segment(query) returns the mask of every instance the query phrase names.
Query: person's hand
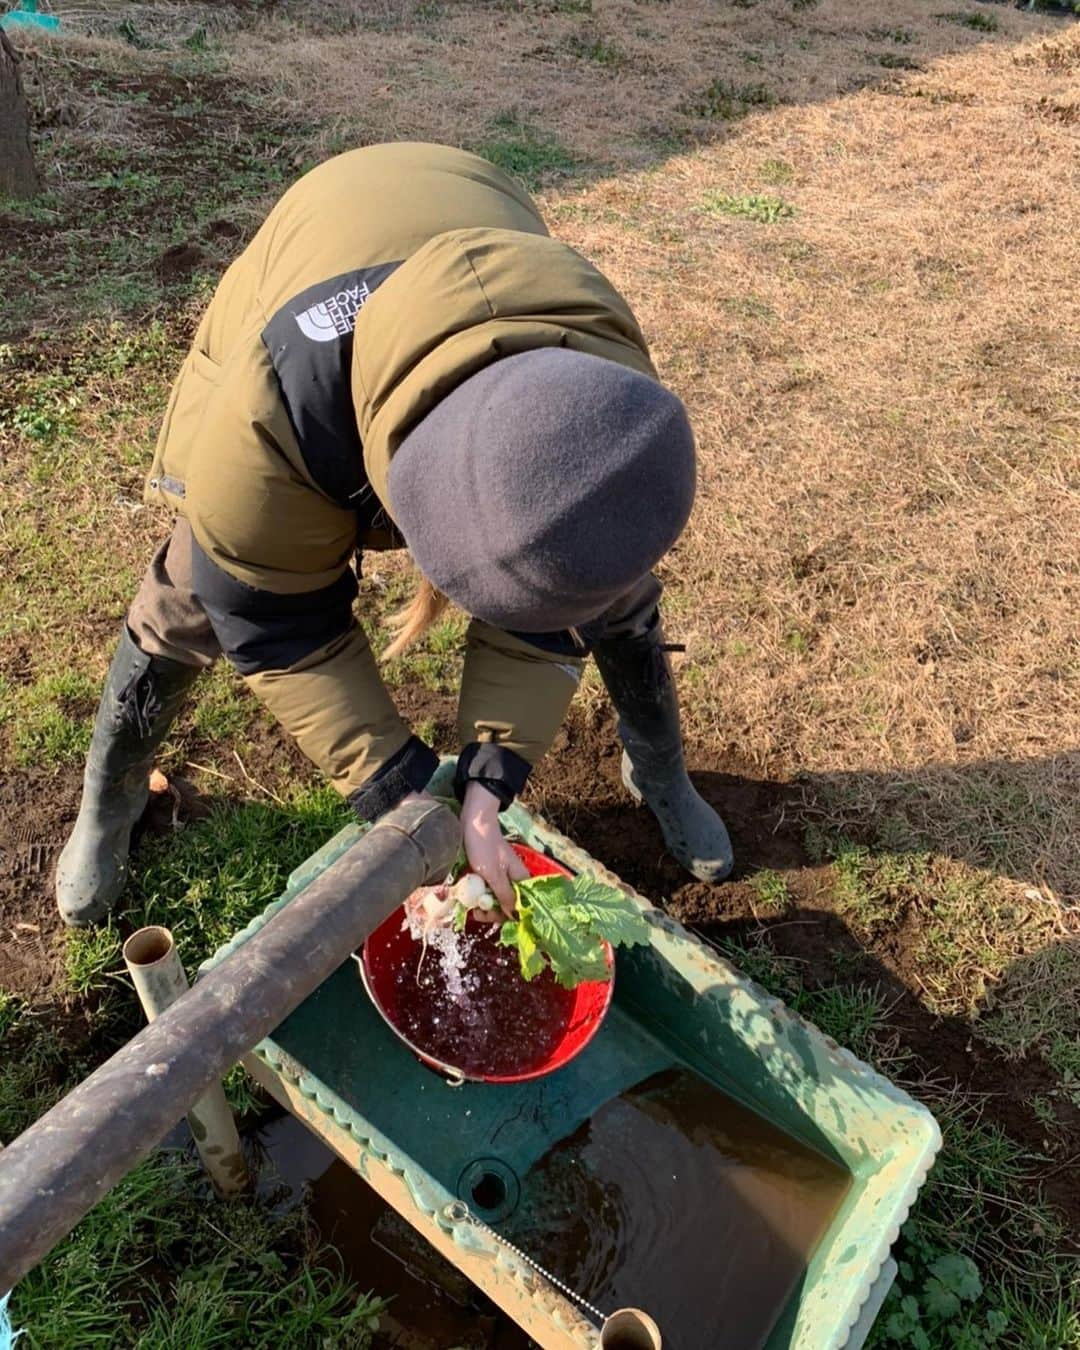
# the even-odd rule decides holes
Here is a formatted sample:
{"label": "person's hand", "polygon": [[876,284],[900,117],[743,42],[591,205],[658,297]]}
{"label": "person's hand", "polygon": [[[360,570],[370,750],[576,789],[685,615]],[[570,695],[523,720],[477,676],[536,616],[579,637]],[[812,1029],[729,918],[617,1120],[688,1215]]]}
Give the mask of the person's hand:
{"label": "person's hand", "polygon": [[498,819],[500,804],[498,798],[475,780],[467,785],[464,797],[462,816],[464,846],[470,867],[484,879],[507,916],[513,916],[515,903],[512,881],[525,879],[529,873],[501,832]]}

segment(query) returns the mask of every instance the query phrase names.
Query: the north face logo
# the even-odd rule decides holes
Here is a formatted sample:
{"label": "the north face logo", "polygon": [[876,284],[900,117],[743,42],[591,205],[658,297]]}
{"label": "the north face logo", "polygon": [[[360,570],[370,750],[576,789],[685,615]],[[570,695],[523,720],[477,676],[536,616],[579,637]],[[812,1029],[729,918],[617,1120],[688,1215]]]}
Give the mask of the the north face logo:
{"label": "the north face logo", "polygon": [[309,339],[318,342],[326,342],[352,333],[358,312],[372,293],[365,281],[361,281],[358,285],[346,287],[326,299],[293,316],[303,335]]}

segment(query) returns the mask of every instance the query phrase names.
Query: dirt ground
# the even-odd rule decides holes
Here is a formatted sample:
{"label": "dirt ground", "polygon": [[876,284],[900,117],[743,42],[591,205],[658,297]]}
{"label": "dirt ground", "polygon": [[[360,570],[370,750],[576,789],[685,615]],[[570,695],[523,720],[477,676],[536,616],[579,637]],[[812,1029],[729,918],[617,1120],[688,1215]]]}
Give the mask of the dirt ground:
{"label": "dirt ground", "polygon": [[[553,231],[599,263],[634,304],[663,376],[687,402],[698,435],[702,478],[691,528],[664,565],[668,636],[687,645],[677,664],[689,758],[698,787],[728,821],[738,858],[735,879],[716,889],[688,881],[665,855],[656,825],[621,790],[615,724],[594,676],[528,790],[528,801],[613,870],[813,1017],[831,994],[873,1007],[872,1032],[859,1048],[945,1113],[947,1146],[974,1156],[969,1126],[951,1124],[954,1103],[1012,1149],[1009,1175],[1046,1198],[1065,1224],[1039,1251],[1047,1261],[1080,1245],[1080,631],[1077,620],[1080,323],[1075,224],[1080,217],[1080,26],[1059,16],[978,2],[944,14],[918,0],[872,14],[854,0],[474,0],[432,5],[383,0],[232,5],[56,5],[70,36],[20,40],[47,192],[37,204],[0,203],[0,243],[8,276],[0,317],[0,992],[24,1010],[14,1047],[50,1026],[78,1057],[101,1055],[132,1025],[116,1007],[116,938],[163,900],[199,915],[198,844],[218,807],[292,809],[290,791],[314,792],[312,771],[223,670],[207,682],[162,759],[180,799],[155,799],[145,823],[133,903],[99,944],[63,932],[51,899],[51,869],[78,807],[80,760],[114,632],[164,522],[139,505],[140,485],[168,386],[207,294],[285,184],[330,153],[380,138],[443,138],[490,155],[535,191]],[[455,750],[456,618],[388,673],[402,712],[443,750]],[[936,1220],[939,1242],[976,1255],[990,1282],[1011,1272],[991,1237],[1018,1213],[998,1161],[964,1174],[962,1217]],[[397,561],[366,562],[360,612],[374,635],[409,583]],[[166,844],[194,850],[193,872],[160,873]],[[1073,1345],[1072,1332],[1027,1332],[1004,1345]],[[250,904],[271,898],[275,877],[261,874]],[[209,851],[206,870],[228,873],[228,858]]]}

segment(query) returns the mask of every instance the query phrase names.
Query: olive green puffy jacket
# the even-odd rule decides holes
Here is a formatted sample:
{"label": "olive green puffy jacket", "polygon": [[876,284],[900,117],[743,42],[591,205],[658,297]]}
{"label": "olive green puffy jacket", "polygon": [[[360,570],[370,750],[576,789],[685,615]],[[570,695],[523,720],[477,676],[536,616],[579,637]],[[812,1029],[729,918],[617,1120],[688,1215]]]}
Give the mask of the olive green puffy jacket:
{"label": "olive green puffy jacket", "polygon": [[[654,374],[642,335],[625,301],[590,263],[549,236],[534,204],[514,181],[478,156],[441,146],[408,143],[367,147],[327,161],[291,186],[221,280],[171,394],[147,487],[147,499],[167,504],[187,517],[195,539],[194,586],[226,654],[309,756],[366,815],[422,782],[435,761],[396,713],[352,609],[356,583],[351,564],[358,549],[398,547],[386,489],[390,459],[410,428],[443,396],[474,372],[505,355],[550,345],[566,346]],[[538,647],[475,620],[469,628],[459,721],[463,744],[496,744],[523,762],[523,774],[549,747],[580,675],[581,657]]]}

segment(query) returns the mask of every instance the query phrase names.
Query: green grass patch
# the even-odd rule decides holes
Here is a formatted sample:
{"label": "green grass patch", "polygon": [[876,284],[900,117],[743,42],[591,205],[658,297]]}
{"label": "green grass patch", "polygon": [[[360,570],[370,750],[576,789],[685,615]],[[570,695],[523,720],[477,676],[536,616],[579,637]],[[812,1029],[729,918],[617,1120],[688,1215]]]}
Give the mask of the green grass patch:
{"label": "green grass patch", "polygon": [[14,1291],[11,1306],[12,1322],[23,1329],[27,1350],[124,1350],[209,1350],[213,1347],[242,1346],[247,1350],[276,1350],[280,1346],[366,1347],[378,1325],[379,1302],[359,1293],[341,1274],[340,1260],[332,1248],[320,1247],[299,1211],[279,1217],[252,1199],[215,1203],[197,1166],[172,1154],[155,1154],[132,1171]]}
{"label": "green grass patch", "polygon": [[160,923],[171,928],[186,966],[191,970],[251,920],[284,890],[289,873],[347,823],[355,819],[340,796],[327,786],[293,790],[282,804],[260,801],[215,804],[208,816],[163,839],[147,840],[136,857],[124,920],[131,927]]}
{"label": "green grass patch", "polygon": [[232,667],[225,662],[219,662],[209,676],[200,681],[197,700],[192,717],[193,727],[200,736],[215,742],[233,742],[248,731],[258,711],[258,703],[238,678]]}
{"label": "green grass patch", "polygon": [[626,63],[626,55],[615,42],[602,36],[573,35],[567,41],[566,48],[571,55],[598,65],[610,68],[619,68]]}
{"label": "green grass patch", "polygon": [[[305,131],[276,123],[267,109],[254,118],[244,91],[224,76],[221,60],[178,39],[172,46],[155,43],[153,53],[130,38],[127,51],[87,46],[74,66],[65,55],[46,46],[34,56],[40,88],[70,88],[74,99],[88,98],[107,113],[67,126],[53,116],[36,116],[35,145],[47,192],[29,205],[0,201],[0,223],[12,226],[16,242],[5,259],[5,290],[0,299],[0,330],[18,331],[30,322],[71,326],[87,316],[151,311],[165,295],[190,297],[229,260],[236,235],[248,232],[261,219],[266,201],[295,174],[295,156]],[[27,432],[52,436],[58,408],[27,410]],[[191,264],[172,272],[164,265],[168,249],[182,243],[191,246]],[[219,221],[241,225],[229,235],[217,229]],[[120,106],[125,111],[122,125],[113,113]],[[291,154],[278,153],[287,136]]]}
{"label": "green grass patch", "polygon": [[755,110],[774,106],[778,100],[768,87],[761,83],[736,84],[727,80],[719,78],[713,81],[698,94],[682,105],[682,110],[688,114],[709,120],[732,121],[738,120]]}
{"label": "green grass patch", "polygon": [[73,1086],[81,1076],[82,1066],[77,1062],[72,1062],[70,1054],[48,1027],[28,1028],[22,1019],[0,1030],[0,1145],[8,1143],[48,1110],[69,1086]]}
{"label": "green grass patch", "polygon": [[25,1001],[17,995],[0,989],[0,1045],[3,1040],[19,1023],[26,1009]]}
{"label": "green grass patch", "polygon": [[838,910],[858,929],[866,934],[896,920],[907,905],[925,895],[930,857],[924,852],[877,852],[846,837],[811,824],[806,830],[804,838],[808,854],[816,862],[832,862],[835,880],[834,895]]}
{"label": "green grass patch", "polygon": [[772,869],[762,869],[754,874],[748,879],[748,883],[755,894],[757,904],[766,911],[777,912],[782,911],[790,904],[791,898],[787,885],[782,875]]}
{"label": "green grass patch", "polygon": [[580,170],[582,164],[558,139],[537,129],[513,113],[506,113],[492,119],[490,136],[474,147],[479,154],[521,181],[528,190],[537,190],[554,180],[565,178]]}
{"label": "green grass patch", "polygon": [[763,194],[747,195],[734,195],[719,191],[710,191],[701,198],[700,207],[709,214],[747,219],[762,224],[773,224],[793,217],[796,213],[795,208],[781,198]]}
{"label": "green grass patch", "polygon": [[3,708],[0,719],[12,724],[12,746],[16,763],[22,767],[73,763],[84,759],[89,746],[92,732],[92,716],[99,690],[96,682],[85,675],[70,671],[41,679],[32,685],[0,692],[0,704]]}
{"label": "green grass patch", "polygon": [[872,53],[871,58],[880,66],[887,69],[895,69],[913,71],[919,71],[923,69],[921,63],[916,60],[901,53],[890,52]]}
{"label": "green grass patch", "polygon": [[68,933],[65,954],[65,981],[72,994],[83,997],[106,990],[110,979],[120,975],[122,939],[110,922],[92,927],[72,930]]}
{"label": "green grass patch", "polygon": [[435,693],[452,693],[460,687],[464,657],[464,641],[468,618],[455,611],[434,624],[419,642],[396,659],[383,667],[388,683],[392,685],[417,684]]}
{"label": "green grass patch", "polygon": [[914,41],[915,36],[912,30],[902,27],[877,26],[867,30],[866,35],[871,41],[889,41],[899,44],[909,44]]}
{"label": "green grass patch", "polygon": [[801,976],[799,963],[792,958],[780,956],[763,936],[747,942],[723,941],[718,945],[722,954],[747,976],[784,1001],[792,1010],[815,1024],[822,1032],[861,1057],[873,1062],[877,1059],[880,1035],[884,1028],[884,1001],[879,989],[850,984],[838,984],[816,989],[807,988]]}
{"label": "green grass patch", "polygon": [[771,158],[764,161],[760,169],[760,176],[763,181],[774,186],[782,186],[791,182],[794,176],[794,169],[792,165],[783,159]]}
{"label": "green grass patch", "polygon": [[1058,939],[1013,962],[987,998],[987,1010],[979,1021],[980,1034],[1010,1056],[1041,1053],[1066,1083],[1080,1086],[1080,941]]}
{"label": "green grass patch", "polygon": [[954,11],[937,15],[936,17],[978,32],[987,33],[997,33],[1000,29],[1000,23],[997,17],[993,14],[980,11]]}

